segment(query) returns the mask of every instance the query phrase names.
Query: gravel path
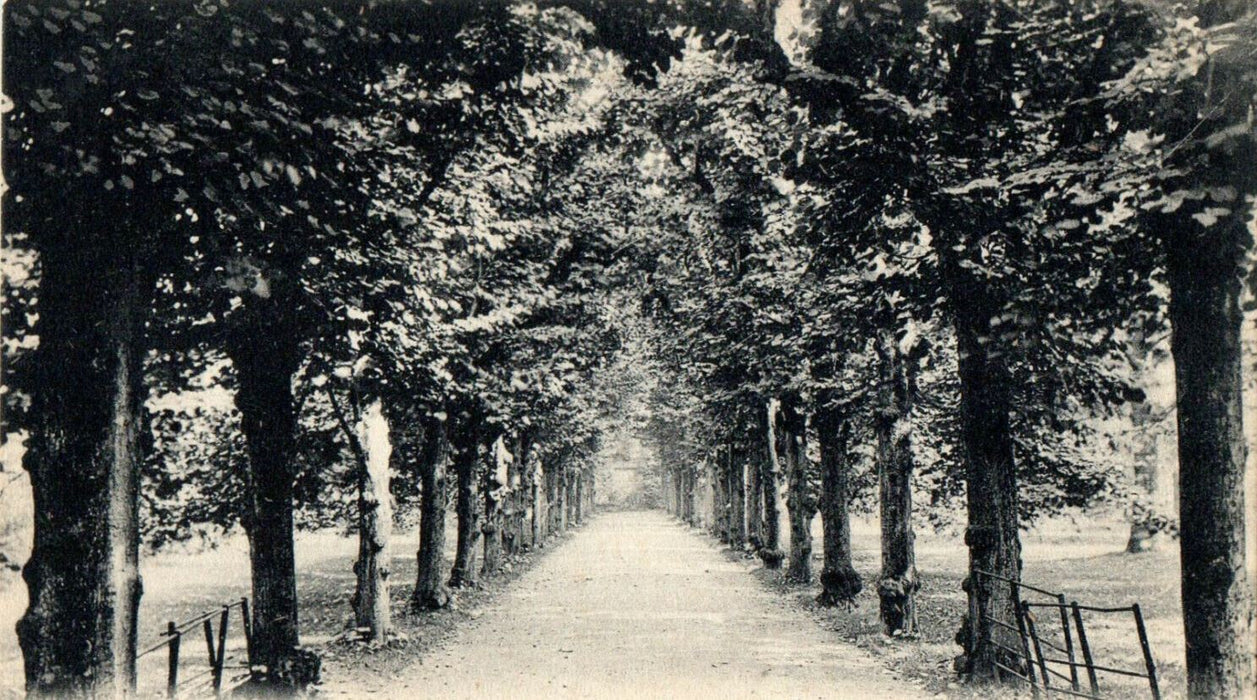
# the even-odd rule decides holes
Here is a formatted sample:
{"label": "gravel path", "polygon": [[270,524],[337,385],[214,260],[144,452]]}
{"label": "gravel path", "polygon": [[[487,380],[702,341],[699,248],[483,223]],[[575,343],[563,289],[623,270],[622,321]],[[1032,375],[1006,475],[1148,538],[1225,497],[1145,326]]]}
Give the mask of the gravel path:
{"label": "gravel path", "polygon": [[[890,675],[870,656],[818,626],[809,616],[763,588],[748,572],[750,565],[728,560],[706,539],[658,512],[603,513],[525,574],[478,617],[373,697],[543,698],[566,697],[627,698],[893,698],[922,696],[922,690]],[[324,695],[355,694],[353,688],[336,688],[334,681],[324,688]]]}

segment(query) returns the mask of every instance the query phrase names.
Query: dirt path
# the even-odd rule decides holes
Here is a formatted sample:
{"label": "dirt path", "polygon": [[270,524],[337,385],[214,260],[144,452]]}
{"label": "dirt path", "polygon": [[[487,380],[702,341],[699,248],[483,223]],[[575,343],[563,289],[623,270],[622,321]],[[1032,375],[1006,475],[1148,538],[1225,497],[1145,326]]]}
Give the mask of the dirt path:
{"label": "dirt path", "polygon": [[[893,698],[922,696],[922,690],[894,678],[866,653],[845,643],[757,583],[747,572],[748,565],[727,560],[704,538],[657,512],[605,513],[518,580],[475,620],[397,679],[382,695],[404,697],[529,698],[536,697],[661,698]],[[355,690],[330,679],[323,692],[329,695],[356,695]]]}

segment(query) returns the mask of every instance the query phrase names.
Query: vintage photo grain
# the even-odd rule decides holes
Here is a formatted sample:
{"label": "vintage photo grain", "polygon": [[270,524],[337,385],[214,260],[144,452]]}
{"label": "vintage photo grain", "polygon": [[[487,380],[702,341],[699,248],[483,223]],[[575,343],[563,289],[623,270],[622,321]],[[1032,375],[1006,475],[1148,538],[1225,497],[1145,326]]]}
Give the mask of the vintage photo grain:
{"label": "vintage photo grain", "polygon": [[1257,432],[1257,8],[1251,0],[4,0],[2,7],[0,246],[0,698],[716,698],[1255,698],[1254,517]]}

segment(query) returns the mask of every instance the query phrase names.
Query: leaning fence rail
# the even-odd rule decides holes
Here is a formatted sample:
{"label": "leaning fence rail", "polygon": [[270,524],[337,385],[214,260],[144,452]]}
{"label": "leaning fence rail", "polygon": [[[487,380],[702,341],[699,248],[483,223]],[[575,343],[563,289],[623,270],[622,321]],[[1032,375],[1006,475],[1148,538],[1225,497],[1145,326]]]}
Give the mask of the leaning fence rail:
{"label": "leaning fence rail", "polygon": [[[225,668],[249,668],[252,657],[252,634],[248,598],[242,599],[203,613],[180,623],[169,621],[160,641],[143,650],[137,655],[137,659],[164,649],[168,652],[166,694],[169,698],[176,698],[178,693],[180,662],[184,638],[190,635],[194,638],[198,630],[203,632],[212,689],[216,695],[222,694]],[[239,609],[246,648],[246,662],[230,667],[226,666],[228,629],[233,609]]]}
{"label": "leaning fence rail", "polygon": [[[1157,672],[1140,606],[1098,607],[1067,600],[1064,594],[1036,587],[1004,576],[981,570],[975,570],[976,575],[1007,584],[1010,588],[1016,611],[1016,625],[988,615],[983,617],[986,621],[1016,633],[1020,641],[1020,650],[997,642],[995,646],[1018,660],[1019,670],[999,661],[995,664],[1002,674],[1028,684],[1036,697],[1057,694],[1076,697],[1101,698],[1100,673],[1147,679],[1152,699],[1161,700]],[[1144,662],[1144,670],[1123,669],[1096,663],[1087,635],[1082,612],[1098,614],[1128,614],[1132,616]],[[1049,625],[1059,625],[1060,643],[1049,635],[1046,625],[1054,617],[1059,618]],[[1032,612],[1036,609],[1047,611],[1056,610],[1056,615],[1048,614],[1041,619]],[[1044,601],[1023,600],[1025,592],[1048,600]],[[1080,672],[1087,677],[1085,690]]]}

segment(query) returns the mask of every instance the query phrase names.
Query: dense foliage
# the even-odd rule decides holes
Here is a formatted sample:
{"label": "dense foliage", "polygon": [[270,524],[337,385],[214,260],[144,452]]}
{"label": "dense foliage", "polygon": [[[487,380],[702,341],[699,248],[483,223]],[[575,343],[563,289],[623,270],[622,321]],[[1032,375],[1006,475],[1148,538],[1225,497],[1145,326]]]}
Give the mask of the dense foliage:
{"label": "dense foliage", "polygon": [[[1239,275],[1251,244],[1257,20],[1238,3],[1206,2],[1194,16],[1124,0],[971,2],[811,0],[787,33],[777,3],[633,2],[243,3],[185,0],[152,4],[62,0],[5,3],[4,438],[26,439],[39,516],[26,631],[29,667],[60,681],[37,630],[64,612],[57,596],[84,595],[49,556],[66,542],[56,523],[135,511],[143,540],[152,546],[244,528],[254,540],[255,595],[283,571],[293,526],[367,528],[368,453],[356,430],[376,401],[391,425],[392,518],[405,525],[457,503],[460,548],[452,583],[467,583],[472,549],[483,535],[486,574],[500,556],[591,505],[599,447],[626,425],[653,444],[666,500],[688,519],[706,488],[721,537],[779,564],[778,521],[789,516],[791,577],[810,579],[810,521],[819,507],[827,530],[824,585],[832,603],[858,592],[841,552],[848,506],[879,504],[885,536],[879,592],[888,633],[911,633],[916,582],[912,521],[965,525],[974,567],[1020,576],[1018,529],[1045,515],[1103,503],[1131,509],[1139,526],[1175,531],[1124,454],[1152,463],[1168,409],[1147,396],[1174,340],[1181,398],[1216,342],[1183,340],[1211,308],[1238,326]],[[963,673],[990,675],[999,633],[971,619],[961,629]],[[970,581],[976,619],[1007,614],[1008,601]],[[79,544],[92,552],[132,546],[101,526]],[[449,463],[458,489],[426,503]],[[99,475],[139,475],[138,500],[123,486]],[[296,622],[266,643],[296,647]],[[1234,285],[1210,297],[1215,278]],[[102,572],[116,559],[91,557]]]}

